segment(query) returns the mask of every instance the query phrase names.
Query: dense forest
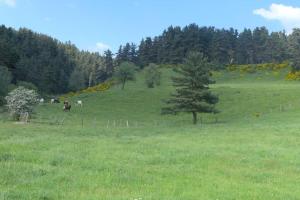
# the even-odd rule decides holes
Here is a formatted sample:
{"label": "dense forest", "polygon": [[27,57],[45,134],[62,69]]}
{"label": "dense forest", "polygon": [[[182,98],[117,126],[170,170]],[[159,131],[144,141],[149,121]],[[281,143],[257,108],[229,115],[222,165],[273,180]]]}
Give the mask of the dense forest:
{"label": "dense forest", "polygon": [[195,24],[191,24],[182,28],[171,26],[160,35],[152,38],[148,36],[140,42],[137,50],[136,45],[128,43],[120,47],[116,57],[117,62],[126,61],[136,62],[139,66],[145,66],[150,63],[163,64],[175,64],[182,63],[184,59],[190,51],[196,51],[201,52],[207,57],[209,61],[214,63],[215,68],[221,68],[229,64],[253,64],[271,62],[280,62],[298,57],[300,46],[300,30],[296,29],[291,35],[287,35],[284,31],[280,32],[270,32],[264,27],[258,27],[253,30],[245,29],[240,33],[236,30],[232,28],[228,29],[219,29],[212,27],[200,27]]}
{"label": "dense forest", "polygon": [[27,82],[34,85],[41,91],[48,94],[55,94],[64,93],[68,91],[74,91],[100,83],[112,76],[115,67],[126,61],[131,62],[142,68],[150,63],[161,64],[178,64],[182,63],[189,52],[194,51],[203,53],[213,65],[215,69],[220,69],[229,64],[245,64],[290,61],[295,70],[300,69],[300,29],[295,29],[292,34],[288,35],[284,32],[270,32],[264,27],[258,27],[253,30],[245,29],[240,33],[236,30],[232,28],[228,29],[219,29],[212,27],[200,27],[195,24],[191,24],[182,28],[169,26],[161,35],[142,39],[139,45],[128,43],[120,47],[115,56],[109,49],[102,54],[79,50],[75,45],[70,42],[64,43],[46,35],[34,32],[25,28],[17,30],[0,25],[0,66],[6,69],[2,70],[2,77],[7,68],[7,77],[11,77],[10,82],[16,85],[21,82]]}
{"label": "dense forest", "polygon": [[[4,26],[0,26],[0,65],[8,68],[12,78],[12,83],[17,84],[20,82],[28,82],[34,84],[41,92],[54,94],[66,92],[70,90],[77,90],[97,83],[103,81],[106,77],[106,65],[110,71],[111,71],[112,53],[108,50],[103,57],[98,53],[92,53],[85,51],[81,51],[74,45],[69,42],[63,43],[46,35],[37,33],[27,29],[22,28],[17,31],[11,28],[7,28]],[[105,58],[109,56],[111,59]]]}

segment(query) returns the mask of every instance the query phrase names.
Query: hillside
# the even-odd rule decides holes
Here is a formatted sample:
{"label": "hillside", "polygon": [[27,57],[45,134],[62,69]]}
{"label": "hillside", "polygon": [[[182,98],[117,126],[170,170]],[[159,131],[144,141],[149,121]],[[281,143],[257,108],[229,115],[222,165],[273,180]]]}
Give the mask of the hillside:
{"label": "hillside", "polygon": [[212,86],[214,92],[220,96],[220,102],[217,106],[221,113],[214,115],[202,115],[202,124],[192,125],[190,115],[166,116],[160,115],[160,109],[163,104],[162,99],[166,98],[173,89],[169,78],[172,73],[169,69],[163,69],[163,78],[161,86],[153,89],[147,89],[144,83],[143,74],[139,74],[136,82],[129,83],[123,91],[117,86],[107,91],[70,98],[73,103],[78,99],[83,100],[83,108],[73,106],[70,113],[62,112],[62,104],[48,104],[39,106],[31,123],[26,125],[18,125],[5,119],[2,113],[0,121],[0,199],[162,199],[297,199],[300,195],[298,188],[300,158],[299,137],[300,83],[295,81],[285,81],[282,77],[263,74],[240,75],[236,73],[222,72],[215,74],[216,84]]}

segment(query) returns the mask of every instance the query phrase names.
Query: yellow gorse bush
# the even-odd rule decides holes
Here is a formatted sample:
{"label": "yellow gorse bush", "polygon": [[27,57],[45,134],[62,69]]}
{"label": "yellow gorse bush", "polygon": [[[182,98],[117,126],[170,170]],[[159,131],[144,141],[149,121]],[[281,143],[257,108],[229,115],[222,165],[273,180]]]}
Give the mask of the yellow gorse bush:
{"label": "yellow gorse bush", "polygon": [[98,92],[103,92],[107,90],[113,85],[113,81],[108,81],[91,87],[89,87],[85,89],[75,92],[70,92],[65,94],[61,96],[60,95],[60,100],[63,101],[65,99],[72,97],[77,96],[81,94],[84,94]]}
{"label": "yellow gorse bush", "polygon": [[297,71],[293,72],[289,72],[286,76],[286,78],[285,76],[286,80],[300,80],[300,71]]}
{"label": "yellow gorse bush", "polygon": [[286,61],[282,63],[270,63],[254,64],[236,65],[234,64],[227,66],[227,70],[230,71],[237,71],[241,73],[254,73],[258,71],[267,71],[265,70],[272,71],[279,71],[285,69],[289,69],[290,67],[289,62]]}

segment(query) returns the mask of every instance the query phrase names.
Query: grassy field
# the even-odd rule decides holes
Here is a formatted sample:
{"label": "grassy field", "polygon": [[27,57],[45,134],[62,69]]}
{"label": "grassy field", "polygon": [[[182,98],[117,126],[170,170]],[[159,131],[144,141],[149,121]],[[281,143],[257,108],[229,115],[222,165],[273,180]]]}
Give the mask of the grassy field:
{"label": "grassy field", "polygon": [[170,72],[164,69],[162,86],[147,90],[141,74],[136,83],[129,83],[122,92],[117,86],[108,91],[79,97],[84,103],[83,108],[73,107],[71,113],[64,113],[61,105],[43,105],[38,107],[35,117],[30,124],[22,125],[6,120],[6,115],[2,113],[0,119],[0,199],[66,199],[157,200],[236,199],[300,199],[300,91],[300,83],[283,81],[280,77],[265,74],[241,76],[234,73],[216,73],[217,84],[212,86],[214,91],[220,98],[219,108],[222,113],[215,115],[202,115],[202,124],[192,125],[191,116],[186,114],[175,116],[160,116],[160,109],[163,104],[161,100],[167,97],[173,89],[169,80]]}

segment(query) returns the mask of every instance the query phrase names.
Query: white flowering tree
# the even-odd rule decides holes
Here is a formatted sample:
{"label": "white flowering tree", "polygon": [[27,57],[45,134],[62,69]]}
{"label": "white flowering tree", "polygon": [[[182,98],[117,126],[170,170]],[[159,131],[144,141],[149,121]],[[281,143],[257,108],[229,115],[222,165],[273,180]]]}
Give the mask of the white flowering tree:
{"label": "white flowering tree", "polygon": [[5,97],[10,114],[16,119],[19,120],[22,115],[25,115],[30,116],[32,113],[35,106],[37,105],[38,101],[38,95],[36,91],[27,89],[21,86],[17,88],[12,91]]}

